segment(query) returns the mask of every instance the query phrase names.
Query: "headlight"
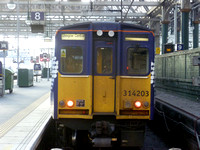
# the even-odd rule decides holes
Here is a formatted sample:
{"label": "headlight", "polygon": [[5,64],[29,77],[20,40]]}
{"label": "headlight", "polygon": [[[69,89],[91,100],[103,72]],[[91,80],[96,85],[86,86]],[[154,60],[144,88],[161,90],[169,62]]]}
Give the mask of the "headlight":
{"label": "headlight", "polygon": [[73,107],[74,105],[74,101],[72,100],[68,100],[67,103],[68,108],[69,107]]}
{"label": "headlight", "polygon": [[139,101],[135,101],[134,105],[135,105],[136,108],[140,108],[142,105],[143,104]]}

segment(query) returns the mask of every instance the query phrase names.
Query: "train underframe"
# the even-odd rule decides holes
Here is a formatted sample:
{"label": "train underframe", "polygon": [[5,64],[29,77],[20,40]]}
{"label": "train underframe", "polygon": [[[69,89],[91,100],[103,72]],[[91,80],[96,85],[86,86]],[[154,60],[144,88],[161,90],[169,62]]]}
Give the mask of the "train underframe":
{"label": "train underframe", "polygon": [[116,149],[122,147],[141,147],[143,146],[145,131],[146,121],[144,120],[116,120],[114,116],[93,116],[95,117],[91,120],[79,119],[60,119],[56,120],[56,132],[57,137],[56,137],[58,145],[64,148],[69,147],[71,147],[77,149],[89,147],[91,148],[96,147],[115,147]]}

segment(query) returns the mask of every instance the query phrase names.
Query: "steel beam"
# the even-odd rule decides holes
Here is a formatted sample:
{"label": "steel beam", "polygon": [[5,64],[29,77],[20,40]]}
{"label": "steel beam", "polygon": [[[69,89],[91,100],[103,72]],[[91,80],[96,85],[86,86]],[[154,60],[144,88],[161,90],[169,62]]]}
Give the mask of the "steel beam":
{"label": "steel beam", "polygon": [[[32,1],[31,4],[32,6],[36,5],[40,6],[38,5],[54,5],[61,6],[59,5],[70,6],[90,6],[90,2],[74,2],[62,1],[58,2],[52,1]],[[95,5],[100,6],[121,6],[121,2],[119,1],[94,1],[93,3],[94,7]],[[141,1],[137,1],[133,3],[133,6],[156,6],[160,5],[160,2],[147,2]],[[130,2],[125,1],[124,3],[123,1],[123,6],[128,6],[132,3]],[[7,5],[7,2],[5,1],[0,1],[0,5]],[[19,5],[27,5],[27,2],[25,1],[21,2],[19,2]]]}

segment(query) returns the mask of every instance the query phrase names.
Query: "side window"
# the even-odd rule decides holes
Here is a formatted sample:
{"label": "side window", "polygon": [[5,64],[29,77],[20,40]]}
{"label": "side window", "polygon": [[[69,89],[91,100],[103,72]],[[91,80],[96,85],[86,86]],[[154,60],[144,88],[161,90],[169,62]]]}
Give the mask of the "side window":
{"label": "side window", "polygon": [[128,48],[127,53],[127,73],[131,75],[146,75],[149,71],[149,52],[147,48],[131,47],[132,48]]}
{"label": "side window", "polygon": [[100,47],[98,48],[97,49],[97,73],[102,74],[107,74],[112,73],[112,58],[113,60],[112,52],[112,48],[106,47]]}
{"label": "side window", "polygon": [[82,47],[78,46],[67,46],[62,48],[61,47],[60,53],[60,57],[61,55],[60,60],[61,58],[60,63],[61,61],[60,65],[60,68],[62,73],[81,73],[83,70],[83,52]]}

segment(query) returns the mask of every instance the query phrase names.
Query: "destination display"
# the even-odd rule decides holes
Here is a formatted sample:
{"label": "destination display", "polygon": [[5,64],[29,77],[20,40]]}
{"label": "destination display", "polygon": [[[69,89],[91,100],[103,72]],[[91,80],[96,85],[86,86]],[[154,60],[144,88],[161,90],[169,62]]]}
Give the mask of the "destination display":
{"label": "destination display", "polygon": [[61,37],[62,40],[85,40],[85,34],[62,34]]}

